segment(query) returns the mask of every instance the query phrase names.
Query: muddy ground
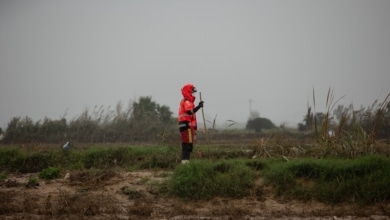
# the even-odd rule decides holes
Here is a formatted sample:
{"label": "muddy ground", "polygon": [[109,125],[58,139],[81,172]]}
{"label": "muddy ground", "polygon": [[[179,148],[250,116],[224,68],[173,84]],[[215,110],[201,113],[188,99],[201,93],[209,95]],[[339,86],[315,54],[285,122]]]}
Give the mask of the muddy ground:
{"label": "muddy ground", "polygon": [[84,171],[73,171],[69,173],[64,173],[60,179],[50,180],[38,179],[38,173],[30,174],[8,174],[6,179],[0,181],[0,219],[178,219],[201,219],[205,220],[224,219],[245,219],[249,220],[262,219],[369,219],[377,220],[390,218],[390,204],[378,204],[362,207],[352,204],[325,205],[315,201],[300,202],[296,201],[284,201],[273,196],[271,187],[263,185],[261,178],[257,182],[257,190],[247,197],[238,199],[228,198],[216,198],[205,201],[195,201],[181,199],[167,195],[167,188],[164,180],[169,177],[170,173],[166,171],[151,170],[128,172],[120,170],[95,174]]}

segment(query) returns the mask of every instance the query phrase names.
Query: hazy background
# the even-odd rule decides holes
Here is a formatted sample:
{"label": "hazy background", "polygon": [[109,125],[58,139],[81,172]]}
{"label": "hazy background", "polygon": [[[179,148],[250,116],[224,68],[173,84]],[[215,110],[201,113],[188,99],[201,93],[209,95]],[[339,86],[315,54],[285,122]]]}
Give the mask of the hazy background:
{"label": "hazy background", "polygon": [[0,127],[5,129],[12,116],[28,116],[36,121],[45,117],[58,119],[65,115],[70,119],[95,106],[114,107],[121,100],[126,107],[129,101],[137,100],[141,96],[151,96],[159,105],[167,105],[176,114],[181,95],[180,90],[184,83],[191,82],[201,91],[205,104],[206,119],[211,120],[217,115],[217,122],[223,126],[229,120],[246,123],[251,108],[278,125],[283,122],[295,127],[303,118],[309,105],[313,104],[311,91],[315,90],[317,111],[325,111],[325,104],[328,87],[334,89],[335,99],[345,96],[339,103],[346,106],[353,103],[356,108],[371,105],[376,99],[383,100],[390,91],[390,0],[283,0],[258,1],[252,0],[201,0],[197,1],[175,0],[154,1],[142,0],[135,1],[129,0],[0,0]]}

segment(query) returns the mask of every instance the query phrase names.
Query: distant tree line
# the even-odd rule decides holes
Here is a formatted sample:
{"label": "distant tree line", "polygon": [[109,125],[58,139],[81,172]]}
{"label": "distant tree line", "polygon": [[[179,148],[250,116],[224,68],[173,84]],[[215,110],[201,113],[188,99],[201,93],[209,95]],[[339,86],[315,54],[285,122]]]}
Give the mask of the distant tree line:
{"label": "distant tree line", "polygon": [[[160,141],[167,142],[179,135],[177,129],[177,118],[172,117],[173,113],[170,110],[168,106],[158,104],[149,97],[140,97],[137,101],[133,101],[125,108],[121,102],[117,103],[114,109],[99,107],[96,106],[92,111],[85,110],[82,114],[69,121],[63,118],[53,120],[48,118],[34,122],[30,117],[15,117],[11,119],[5,131],[0,129],[0,135],[2,135],[2,143],[64,143],[67,141],[83,143],[101,143],[134,142],[139,143]],[[369,107],[355,110],[352,105],[345,107],[339,104],[332,112],[313,112],[311,107],[309,107],[304,117],[303,122],[298,124],[298,130],[304,132],[313,132],[320,133],[323,137],[330,134],[339,136],[362,132],[374,138],[390,138],[390,103],[386,101],[382,103],[375,102]],[[273,129],[277,127],[269,119],[260,117],[257,112],[253,112],[246,125],[246,129],[253,130],[259,132],[265,129]]]}
{"label": "distant tree line", "polygon": [[69,121],[64,118],[54,120],[47,118],[34,122],[30,117],[15,117],[11,119],[4,133],[3,143],[29,143],[33,142],[54,143],[61,143],[67,141],[72,141],[82,143],[128,142],[143,142],[157,140],[163,140],[169,135],[176,131],[177,125],[168,106],[160,105],[153,101],[151,97],[140,97],[137,101],[131,102],[127,108],[124,108],[122,102],[118,102],[114,110],[95,107],[92,112],[86,110],[79,116]]}

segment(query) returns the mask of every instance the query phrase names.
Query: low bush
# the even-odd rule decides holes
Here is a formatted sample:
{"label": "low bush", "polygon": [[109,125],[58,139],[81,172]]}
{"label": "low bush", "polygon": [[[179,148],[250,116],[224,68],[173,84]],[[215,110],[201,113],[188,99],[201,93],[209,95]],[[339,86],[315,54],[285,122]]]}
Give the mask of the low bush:
{"label": "low bush", "polygon": [[326,203],[336,203],[354,201],[361,204],[365,204],[388,201],[390,200],[390,190],[388,186],[390,182],[390,161],[387,157],[371,155],[357,158],[352,160],[348,159],[300,159],[269,165],[265,172],[265,178],[267,183],[273,186],[277,194],[284,197],[305,200],[313,198]]}
{"label": "low bush", "polygon": [[188,164],[176,168],[170,180],[169,189],[171,193],[181,198],[198,199],[207,199],[215,196],[230,197],[241,197],[248,194],[255,180],[255,172],[243,163],[245,162],[236,160],[212,162],[208,160],[199,160],[197,161],[192,161]]}
{"label": "low bush", "polygon": [[39,178],[44,179],[55,179],[60,177],[60,169],[58,168],[53,167],[49,167],[43,170],[39,173]]}

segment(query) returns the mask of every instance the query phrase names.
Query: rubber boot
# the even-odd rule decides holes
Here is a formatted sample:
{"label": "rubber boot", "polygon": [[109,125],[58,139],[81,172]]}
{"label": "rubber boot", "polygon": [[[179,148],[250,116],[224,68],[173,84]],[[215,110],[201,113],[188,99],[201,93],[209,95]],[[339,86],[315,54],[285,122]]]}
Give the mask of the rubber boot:
{"label": "rubber boot", "polygon": [[190,158],[190,147],[188,143],[182,143],[182,158],[181,163],[184,164],[188,163]]}

